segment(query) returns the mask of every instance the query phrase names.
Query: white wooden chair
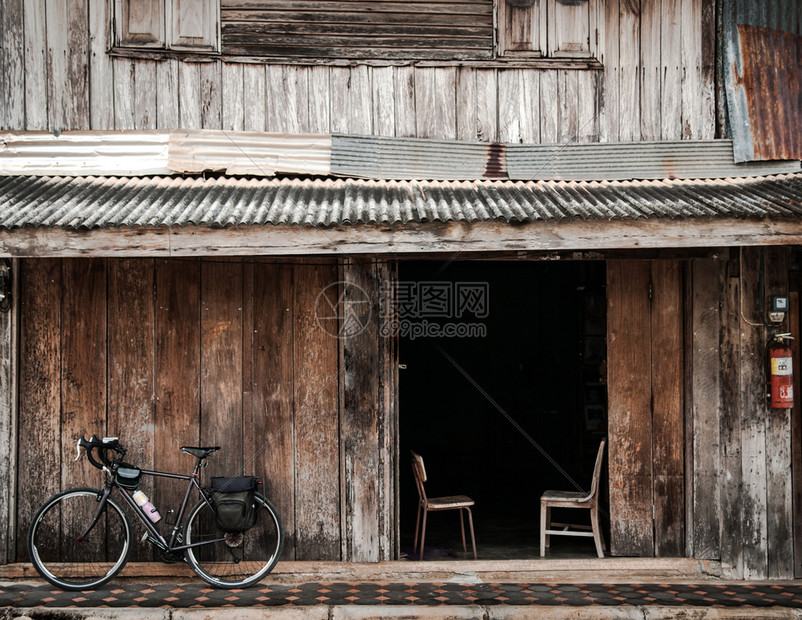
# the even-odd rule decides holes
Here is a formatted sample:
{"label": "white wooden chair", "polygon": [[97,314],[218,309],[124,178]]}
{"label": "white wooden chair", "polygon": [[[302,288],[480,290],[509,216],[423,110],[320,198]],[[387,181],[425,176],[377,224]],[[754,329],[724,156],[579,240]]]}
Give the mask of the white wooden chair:
{"label": "white wooden chair", "polygon": [[[428,512],[433,511],[459,510],[463,549],[467,553],[463,511],[467,512],[474,558],[477,558],[474,530],[470,507],[476,503],[470,497],[463,495],[430,498],[426,495],[424,483],[428,480],[422,457],[412,451],[412,466],[419,497],[413,548],[417,550],[419,530],[421,533],[419,559],[423,560],[423,554]],[[421,530],[421,513],[423,516]]]}
{"label": "white wooden chair", "polygon": [[[598,509],[599,481],[603,456],[606,440],[601,440],[594,468],[590,492],[586,494],[583,492],[546,490],[541,497],[540,534],[540,555],[544,557],[546,549],[549,545],[551,535],[578,536],[593,537],[599,559],[604,557],[604,538],[599,526]],[[590,510],[591,526],[551,522],[551,511],[552,507],[561,508],[577,508]]]}

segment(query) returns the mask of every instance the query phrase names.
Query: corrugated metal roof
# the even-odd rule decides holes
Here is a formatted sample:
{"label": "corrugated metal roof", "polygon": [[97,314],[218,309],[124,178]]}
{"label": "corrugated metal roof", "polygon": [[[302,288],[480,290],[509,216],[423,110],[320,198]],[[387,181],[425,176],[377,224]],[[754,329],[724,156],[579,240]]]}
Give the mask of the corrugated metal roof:
{"label": "corrugated metal roof", "polygon": [[743,179],[614,181],[384,181],[349,179],[290,179],[146,177],[0,177],[0,228],[55,227],[75,229],[201,225],[217,227],[273,224],[329,226],[363,223],[392,224],[432,221],[478,222],[496,220],[519,222],[573,219],[606,219],[732,217],[802,217],[802,173]]}
{"label": "corrugated metal roof", "polygon": [[800,171],[799,161],[735,163],[733,159],[733,143],[728,140],[680,141],[621,143],[509,144],[473,143],[424,139],[333,135],[331,173],[347,177],[386,179],[413,179],[468,180],[486,178],[505,178],[525,180],[608,180],[677,178],[682,179],[756,176]]}

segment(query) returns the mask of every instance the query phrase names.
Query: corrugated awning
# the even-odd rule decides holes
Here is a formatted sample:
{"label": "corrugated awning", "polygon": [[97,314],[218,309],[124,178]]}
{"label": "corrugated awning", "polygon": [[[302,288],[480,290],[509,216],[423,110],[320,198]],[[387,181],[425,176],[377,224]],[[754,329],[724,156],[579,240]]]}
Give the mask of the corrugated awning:
{"label": "corrugated awning", "polygon": [[27,227],[75,229],[97,229],[123,227],[169,227],[178,226],[237,227],[275,224],[324,227],[361,224],[406,224],[412,222],[526,222],[576,220],[634,220],[644,218],[753,218],[802,216],[802,173],[758,177],[698,180],[624,181],[390,181],[320,178],[212,178],[161,176],[135,177],[48,177],[30,176],[0,177],[0,229],[12,230]]}

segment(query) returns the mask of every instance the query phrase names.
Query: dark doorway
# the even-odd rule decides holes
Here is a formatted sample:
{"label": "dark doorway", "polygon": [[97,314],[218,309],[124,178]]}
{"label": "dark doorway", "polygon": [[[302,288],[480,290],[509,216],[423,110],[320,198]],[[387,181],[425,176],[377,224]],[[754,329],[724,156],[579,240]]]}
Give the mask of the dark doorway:
{"label": "dark doorway", "polygon": [[[412,261],[399,264],[400,363],[405,366],[400,372],[400,528],[402,553],[412,554],[417,498],[409,461],[410,449],[423,456],[430,480],[427,489],[430,495],[468,494],[476,501],[474,513],[480,559],[538,557],[539,496],[545,489],[587,490],[599,441],[606,436],[605,264],[600,261],[497,262],[483,261]],[[430,515],[425,559],[471,558],[462,553],[457,512]],[[561,553],[595,557],[592,539],[552,538],[552,558]],[[586,510],[570,516],[577,522],[587,522]]]}

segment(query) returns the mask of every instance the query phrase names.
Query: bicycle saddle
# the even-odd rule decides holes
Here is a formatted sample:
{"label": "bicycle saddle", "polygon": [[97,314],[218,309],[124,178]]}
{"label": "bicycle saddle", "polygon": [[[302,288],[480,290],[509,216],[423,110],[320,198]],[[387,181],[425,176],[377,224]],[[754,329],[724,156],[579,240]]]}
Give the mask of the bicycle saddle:
{"label": "bicycle saddle", "polygon": [[180,451],[190,454],[198,458],[204,458],[213,453],[221,449],[219,446],[209,447],[197,447],[181,446]]}

